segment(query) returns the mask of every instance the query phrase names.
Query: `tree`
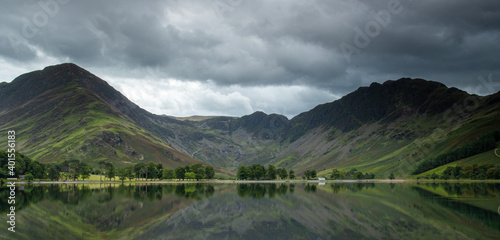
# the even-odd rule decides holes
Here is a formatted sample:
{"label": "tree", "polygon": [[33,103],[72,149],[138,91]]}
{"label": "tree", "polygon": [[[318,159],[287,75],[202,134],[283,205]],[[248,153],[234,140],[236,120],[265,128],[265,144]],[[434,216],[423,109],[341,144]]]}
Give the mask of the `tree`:
{"label": "tree", "polygon": [[48,178],[51,180],[58,180],[60,177],[61,168],[59,164],[50,164],[48,168]]}
{"label": "tree", "polygon": [[286,179],[288,176],[288,174],[285,168],[280,168],[278,172],[279,172],[279,175],[281,179]]}
{"label": "tree", "polygon": [[118,172],[118,176],[119,178],[122,182],[122,185],[125,179],[126,181],[127,177],[127,169],[123,167],[121,168],[119,168],[117,172]]}
{"label": "tree", "polygon": [[90,172],[91,170],[87,163],[81,162],[79,167],[81,179],[82,178],[84,182],[85,180],[85,179],[90,177]]}
{"label": "tree", "polygon": [[70,170],[73,177],[73,180],[74,182],[79,172],[80,161],[76,159],[72,159],[70,160],[69,160],[67,164],[68,164],[69,170]]}
{"label": "tree", "polygon": [[317,177],[317,173],[316,170],[311,170],[311,178],[314,179]]}
{"label": "tree", "polygon": [[188,179],[195,179],[196,178],[196,174],[193,172],[189,172],[185,173],[185,178]]}
{"label": "tree", "polygon": [[129,166],[127,167],[126,168],[126,175],[130,182],[134,177],[134,166]]}
{"label": "tree", "polygon": [[29,182],[33,181],[34,177],[31,173],[29,173],[25,175],[25,180],[27,180]]}
{"label": "tree", "polygon": [[205,178],[205,170],[200,162],[196,164],[192,164],[190,167],[190,171],[195,173],[195,178],[198,180]]}
{"label": "tree", "polygon": [[259,164],[253,164],[251,168],[252,172],[252,176],[257,180],[260,180],[260,178],[264,177],[264,176],[266,172],[265,167]]}
{"label": "tree", "polygon": [[106,165],[106,162],[102,160],[100,162],[99,160],[98,166],[99,164],[100,174],[100,181],[102,181],[102,176],[103,170]]}
{"label": "tree", "polygon": [[108,162],[107,161],[105,168],[106,166],[106,176],[111,182],[111,179],[115,177],[115,173],[114,166],[112,163]]}
{"label": "tree", "polygon": [[40,179],[44,178],[44,169],[43,164],[38,162],[39,161],[35,161],[31,162],[27,161],[25,162],[29,162],[29,164],[27,168],[27,172],[32,174],[35,179]]}
{"label": "tree", "polygon": [[147,165],[146,180],[147,182],[148,176],[149,174],[150,179],[154,179],[158,177],[156,175],[157,173],[156,168],[156,164],[152,162],[149,162]]}
{"label": "tree", "polygon": [[250,168],[247,167],[243,165],[240,165],[238,169],[237,174],[238,179],[245,180],[245,179],[249,179],[251,172]]}
{"label": "tree", "polygon": [[178,180],[179,179],[183,179],[184,181],[185,177],[185,168],[181,167],[177,167],[175,170],[175,174]]}
{"label": "tree", "polygon": [[270,179],[274,180],[276,179],[277,171],[275,166],[273,165],[269,165],[267,170],[267,174]]}
{"label": "tree", "polygon": [[205,175],[206,179],[211,179],[215,178],[215,172],[213,167],[211,166],[206,166],[205,169]]}
{"label": "tree", "polygon": [[304,172],[304,176],[308,181],[310,179],[311,175],[311,171],[309,170],[305,170]]}
{"label": "tree", "polygon": [[340,171],[334,168],[333,170],[332,168],[331,176],[330,174],[331,179],[339,179],[340,177]]}
{"label": "tree", "polygon": [[294,170],[290,170],[289,173],[289,178],[293,180],[294,178],[295,180],[295,174]]}
{"label": "tree", "polygon": [[392,180],[395,179],[394,173],[390,173],[389,178],[390,179]]}
{"label": "tree", "polygon": [[144,172],[145,164],[141,162],[142,163],[136,163],[134,166],[134,172],[137,179],[138,181],[141,177],[141,176]]}
{"label": "tree", "polygon": [[177,178],[175,176],[175,172],[173,170],[166,168],[163,169],[162,178],[165,179],[173,179]]}
{"label": "tree", "polygon": [[156,177],[159,181],[162,177],[163,169],[163,165],[160,163],[158,163],[156,167],[156,172],[157,170],[156,175],[158,177]]}

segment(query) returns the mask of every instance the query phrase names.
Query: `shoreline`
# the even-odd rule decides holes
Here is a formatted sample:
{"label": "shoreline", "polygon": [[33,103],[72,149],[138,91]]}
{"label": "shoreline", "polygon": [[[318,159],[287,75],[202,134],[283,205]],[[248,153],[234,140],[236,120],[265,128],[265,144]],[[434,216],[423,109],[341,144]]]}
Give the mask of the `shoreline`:
{"label": "shoreline", "polygon": [[[175,184],[198,183],[225,184],[233,184],[256,183],[286,183],[290,184],[295,183],[357,183],[500,183],[500,180],[470,180],[464,179],[456,180],[449,180],[409,179],[371,179],[367,180],[212,180],[190,181],[183,180],[159,181],[158,180],[152,181],[123,181],[123,184],[145,184]],[[58,184],[122,184],[122,181],[33,181],[29,182],[25,181],[7,181],[2,184],[7,184],[10,182],[15,182],[15,184],[23,185],[27,185],[31,184],[35,185]]]}

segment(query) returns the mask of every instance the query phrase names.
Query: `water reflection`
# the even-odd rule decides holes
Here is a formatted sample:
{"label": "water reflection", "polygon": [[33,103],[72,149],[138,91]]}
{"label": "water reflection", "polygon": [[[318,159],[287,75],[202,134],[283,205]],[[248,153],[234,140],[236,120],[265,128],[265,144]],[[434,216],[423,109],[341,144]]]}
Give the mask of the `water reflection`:
{"label": "water reflection", "polygon": [[257,199],[265,197],[266,195],[270,198],[274,198],[277,195],[284,195],[288,192],[292,193],[294,192],[295,184],[276,184],[270,183],[262,184],[258,183],[254,184],[237,184],[237,192],[238,196],[242,198],[249,197]]}
{"label": "water reflection", "polygon": [[[16,192],[17,225],[22,235],[9,235],[0,231],[0,239],[192,239],[386,239],[425,239],[429,238],[480,239],[493,239],[500,235],[500,217],[499,212],[500,184],[466,184],[462,183],[424,184],[329,183],[325,185],[311,184],[293,184],[249,183],[245,184],[157,184],[105,185],[93,184],[39,185],[29,185]],[[7,213],[9,206],[5,201],[0,202],[0,213]],[[9,191],[3,186],[0,190],[0,199],[7,199]]]}

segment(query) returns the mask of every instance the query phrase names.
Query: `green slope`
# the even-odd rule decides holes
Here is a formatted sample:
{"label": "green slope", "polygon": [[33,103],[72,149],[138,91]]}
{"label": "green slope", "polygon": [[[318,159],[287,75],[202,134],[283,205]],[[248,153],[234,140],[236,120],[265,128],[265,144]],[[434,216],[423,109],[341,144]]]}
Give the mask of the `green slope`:
{"label": "green slope", "polygon": [[[198,161],[174,149],[150,132],[141,127],[108,104],[83,84],[82,79],[72,79],[41,93],[11,109],[3,115],[0,124],[0,134],[4,135],[8,130],[16,130],[17,151],[22,152],[34,159],[43,162],[61,162],[67,159],[74,158],[93,163],[104,160],[120,165],[132,164],[141,161],[147,162],[151,161],[160,162],[169,167],[181,166],[198,162]],[[5,143],[7,138],[0,140]]]}

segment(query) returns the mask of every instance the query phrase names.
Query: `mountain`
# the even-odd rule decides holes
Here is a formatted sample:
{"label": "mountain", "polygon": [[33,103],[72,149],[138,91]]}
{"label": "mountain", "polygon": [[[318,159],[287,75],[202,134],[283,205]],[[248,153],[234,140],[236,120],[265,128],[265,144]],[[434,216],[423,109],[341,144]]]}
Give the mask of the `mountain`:
{"label": "mountain", "polygon": [[[396,81],[387,81],[382,84],[374,83],[367,87],[362,87],[338,100],[320,105],[289,120],[283,116],[258,112],[239,118],[214,117],[204,120],[191,121],[189,127],[171,129],[177,134],[186,136],[186,132],[191,132],[191,137],[182,138],[181,144],[190,143],[189,148],[182,148],[198,159],[235,171],[238,165],[269,164],[296,170],[299,174],[308,169],[319,169],[321,175],[327,174],[332,167],[347,170],[354,168],[361,171],[374,173],[381,177],[387,177],[391,172],[403,177],[412,172],[420,162],[433,158],[442,153],[450,151],[500,128],[500,93],[484,97],[469,94],[456,88],[449,88],[440,83],[421,79],[402,78]],[[490,154],[480,162],[494,162],[495,156]],[[168,137],[167,141],[176,142]]]}
{"label": "mountain", "polygon": [[151,114],[137,106],[105,82],[89,72],[73,64],[62,64],[55,66],[51,66],[41,70],[21,75],[11,82],[0,86],[0,131],[3,135],[7,130],[16,130],[17,150],[37,160],[44,162],[59,162],[65,159],[74,158],[96,163],[101,160],[107,160],[121,165],[145,161],[161,162],[167,166],[172,167],[195,163],[199,161],[171,147],[167,143],[142,126],[150,122],[142,120],[148,118],[155,119],[160,117]]}
{"label": "mountain", "polygon": [[[500,130],[500,92],[489,96],[472,95],[455,88],[449,88],[441,83],[419,79],[402,78],[396,81],[387,81],[382,84],[374,83],[367,87],[362,87],[338,100],[320,105],[291,119],[281,115],[258,112],[240,117],[225,117],[221,116],[178,118],[152,114],[133,103],[98,77],[73,64],[61,64],[22,75],[10,83],[0,83],[0,135],[11,129],[15,129],[20,151],[37,160],[52,162],[67,158],[78,158],[93,162],[104,159],[121,164],[127,164],[143,161],[161,162],[173,167],[201,161],[235,173],[239,165],[270,164],[295,170],[298,175],[309,169],[317,169],[321,175],[327,174],[332,167],[347,170],[354,168],[386,178],[389,173],[405,176],[412,172],[419,163],[450,151],[493,131]],[[479,162],[493,162],[496,156],[486,154]],[[464,159],[465,162],[477,162],[477,159]]]}
{"label": "mountain", "polygon": [[[374,83],[367,87],[362,87],[334,102],[320,105],[309,111],[298,115],[290,121],[290,126],[283,141],[285,148],[272,163],[282,166],[291,165],[295,168],[324,170],[321,174],[327,173],[330,168],[353,169],[378,173],[380,177],[387,176],[392,172],[401,175],[406,175],[422,161],[448,151],[500,128],[500,106],[499,101],[500,93],[485,97],[470,94],[455,88],[449,88],[440,83],[418,79],[404,78],[396,81],[388,81],[382,84]],[[489,155],[489,160],[493,159],[495,155]],[[283,162],[287,157],[291,158]]]}

